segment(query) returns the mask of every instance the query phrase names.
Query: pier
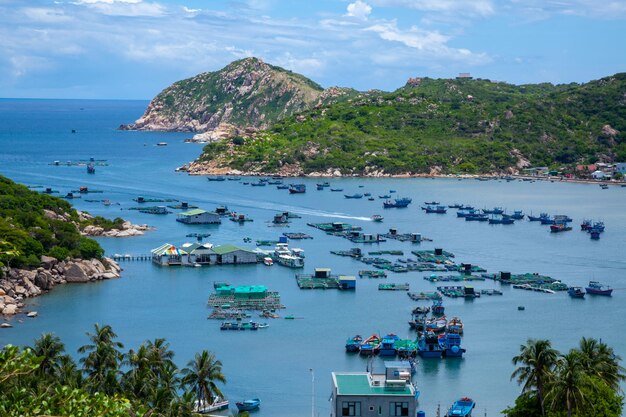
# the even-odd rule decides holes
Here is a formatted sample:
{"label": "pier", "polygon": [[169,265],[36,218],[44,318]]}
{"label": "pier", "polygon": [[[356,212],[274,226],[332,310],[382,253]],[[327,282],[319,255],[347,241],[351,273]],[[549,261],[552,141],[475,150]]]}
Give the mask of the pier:
{"label": "pier", "polygon": [[133,255],[127,254],[123,255],[117,254],[113,254],[115,255],[110,256],[110,258],[117,262],[122,261],[151,261],[153,256],[149,255]]}

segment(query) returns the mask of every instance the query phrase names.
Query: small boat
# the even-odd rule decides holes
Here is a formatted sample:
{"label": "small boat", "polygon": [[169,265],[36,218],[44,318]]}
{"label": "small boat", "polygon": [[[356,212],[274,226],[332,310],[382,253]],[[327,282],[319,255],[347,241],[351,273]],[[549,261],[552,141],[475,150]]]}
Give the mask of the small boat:
{"label": "small boat", "polygon": [[379,195],[379,197],[378,195],[379,199],[388,199],[392,197],[389,195]]}
{"label": "small boat", "polygon": [[226,178],[222,176],[219,176],[215,177],[207,177],[207,180],[213,182],[221,182],[226,180]]}
{"label": "small boat", "polygon": [[251,186],[256,187],[265,187],[267,184],[267,182],[262,181],[258,181],[250,184]]}
{"label": "small boat", "polygon": [[370,197],[371,195],[371,193],[367,192],[363,194],[365,197]]}
{"label": "small boat", "polygon": [[383,203],[383,207],[386,208],[405,208],[412,202],[412,198],[398,198],[393,201],[389,200],[384,201]]}
{"label": "small boat", "polygon": [[503,208],[501,207],[495,207],[492,209],[482,209],[482,212],[485,214],[503,214],[504,212]]}
{"label": "small boat", "polygon": [[253,399],[247,400],[240,402],[236,402],[237,409],[240,411],[251,411],[259,408],[261,402],[259,398],[255,398]]}
{"label": "small boat", "polygon": [[558,224],[554,224],[550,225],[550,231],[551,233],[555,233],[559,232],[568,231],[572,230],[572,227],[568,226],[564,223],[556,223]]}
{"label": "small boat", "polygon": [[369,196],[368,201],[375,201],[375,198],[374,197],[370,197]]}
{"label": "small boat", "polygon": [[288,189],[290,194],[294,194],[305,193],[306,191],[306,185],[304,184],[291,184]]}
{"label": "small boat", "polygon": [[396,190],[389,190],[389,193],[396,193]]}
{"label": "small boat", "polygon": [[453,204],[448,205],[448,208],[459,209],[465,208],[463,204],[455,203]]}
{"label": "small boat", "polygon": [[592,221],[587,219],[584,219],[580,226],[581,227],[581,231],[587,231],[591,229],[592,227]]}
{"label": "small boat", "polygon": [[584,298],[585,294],[585,292],[582,287],[572,287],[568,288],[568,295],[573,298]]}
{"label": "small boat", "polygon": [[348,199],[360,199],[364,196],[361,194],[355,193],[357,194],[348,195],[344,195],[345,198]]}
{"label": "small boat", "polygon": [[330,187],[330,183],[328,182],[324,182],[322,183],[316,183],[317,187],[323,188]]}
{"label": "small boat", "polygon": [[431,310],[432,310],[433,315],[443,315],[445,311],[445,308],[440,300],[434,300],[433,303]]}
{"label": "small boat", "polygon": [[271,266],[273,265],[273,261],[271,257],[266,257],[263,259],[263,263],[267,266]]}
{"label": "small boat", "polygon": [[475,408],[475,402],[471,398],[467,397],[463,397],[454,403],[450,408],[444,417],[471,417],[472,410]]}
{"label": "small boat", "polygon": [[477,214],[469,214],[465,216],[465,220],[468,221],[477,221],[482,222],[490,220],[487,214],[481,214],[475,213]]}
{"label": "small boat", "polygon": [[372,355],[378,353],[380,348],[381,338],[377,335],[372,335],[362,342],[360,346],[360,355]]}
{"label": "small boat", "polygon": [[465,207],[466,208],[459,209],[459,211],[457,213],[457,217],[462,218],[464,218],[468,216],[476,215],[478,214],[476,210],[472,208],[472,209]]}
{"label": "small boat", "polygon": [[318,184],[317,183],[316,189],[319,190],[324,190],[324,187],[322,185]]}
{"label": "small boat", "polygon": [[158,146],[166,146],[168,145],[167,142],[159,142],[155,145]]}
{"label": "small boat", "polygon": [[344,190],[341,188],[331,188],[330,191],[333,192],[341,192]]}
{"label": "small boat", "polygon": [[594,240],[598,240],[600,237],[601,232],[597,229],[592,229],[588,232],[590,233],[590,238]]}
{"label": "small boat", "polygon": [[600,232],[604,232],[605,228],[604,222],[600,221],[596,222],[594,222],[593,225],[590,230],[597,230]]}
{"label": "small boat", "polygon": [[527,216],[530,222],[531,221],[542,221],[542,219],[548,219],[550,218],[548,214],[546,213],[540,213],[540,215],[538,216],[533,216],[532,214],[528,215]]}
{"label": "small boat", "polygon": [[463,328],[463,323],[459,317],[454,317],[448,321],[446,328],[447,333],[452,333],[463,334],[464,326]]}
{"label": "small boat", "polygon": [[371,215],[371,220],[375,222],[382,222],[384,218],[380,215],[373,215],[372,217]]}
{"label": "small boat", "polygon": [[441,203],[436,201],[432,200],[434,201],[428,202],[424,202],[425,205],[438,205]]}
{"label": "small boat", "polygon": [[346,350],[346,352],[357,352],[360,350],[360,346],[363,339],[359,334],[347,339],[345,346]]}
{"label": "small boat", "polygon": [[398,336],[392,333],[390,333],[382,338],[379,351],[380,356],[395,356],[397,352],[396,347],[394,346],[396,342],[400,340]]}
{"label": "small boat", "polygon": [[447,321],[446,316],[441,316],[443,317],[434,317],[426,321],[426,330],[429,331],[436,333],[440,333],[444,331],[446,329]]}
{"label": "small boat", "polygon": [[587,294],[594,295],[598,295],[611,296],[612,294],[613,289],[610,287],[606,285],[602,285],[602,284],[596,281],[590,281],[588,285],[585,289]]}
{"label": "small boat", "polygon": [[430,307],[426,306],[417,306],[419,307],[415,307],[412,311],[412,314],[416,315],[423,314],[428,314],[426,313],[430,312]]}
{"label": "small boat", "polygon": [[440,345],[438,338],[436,334],[432,332],[426,332],[419,338],[418,345],[418,354],[423,358],[442,358],[443,350]]}
{"label": "small boat", "polygon": [[285,184],[280,184],[279,186],[278,184],[276,188],[281,190],[284,189],[289,189],[289,185]]}
{"label": "small boat", "polygon": [[202,400],[196,400],[194,404],[194,412],[201,414],[205,414],[210,413],[221,410],[227,409],[229,405],[229,401],[222,398],[216,395],[212,403]]}
{"label": "small boat", "polygon": [[524,215],[522,211],[520,210],[515,210],[513,214],[509,214],[503,213],[502,216],[504,218],[510,218],[516,220],[522,220],[524,217]]}
{"label": "small boat", "polygon": [[428,213],[445,214],[447,211],[446,207],[442,205],[428,205],[422,208],[425,212]]}
{"label": "small boat", "polygon": [[466,350],[461,347],[461,338],[460,334],[456,333],[447,333],[439,335],[438,339],[440,345],[443,350],[443,356],[448,357],[461,357]]}

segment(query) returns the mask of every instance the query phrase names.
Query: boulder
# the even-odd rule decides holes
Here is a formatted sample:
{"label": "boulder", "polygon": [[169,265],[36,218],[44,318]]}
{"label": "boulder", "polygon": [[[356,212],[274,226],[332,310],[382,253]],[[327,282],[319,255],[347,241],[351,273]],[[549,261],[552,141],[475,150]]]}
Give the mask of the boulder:
{"label": "boulder", "polygon": [[1,288],[0,289],[0,297],[3,296],[7,295],[6,294],[5,290]]}
{"label": "boulder", "polygon": [[83,268],[82,264],[76,263],[70,263],[65,270],[65,282],[73,282],[77,283],[82,282],[86,282],[90,281],[90,277],[87,273]]}
{"label": "boulder", "polygon": [[117,273],[111,272],[106,272],[102,274],[101,273],[101,278],[104,279],[115,279],[120,277]]}
{"label": "boulder", "polygon": [[51,276],[49,272],[45,271],[46,272],[42,272],[38,273],[34,281],[35,285],[43,290],[49,290],[50,288]]}
{"label": "boulder", "polygon": [[41,255],[41,261],[42,265],[45,269],[49,270],[59,262],[56,258],[43,255],[42,257]]}
{"label": "boulder", "polygon": [[15,304],[7,304],[2,311],[2,314],[5,315],[13,315],[17,313],[17,305]]}

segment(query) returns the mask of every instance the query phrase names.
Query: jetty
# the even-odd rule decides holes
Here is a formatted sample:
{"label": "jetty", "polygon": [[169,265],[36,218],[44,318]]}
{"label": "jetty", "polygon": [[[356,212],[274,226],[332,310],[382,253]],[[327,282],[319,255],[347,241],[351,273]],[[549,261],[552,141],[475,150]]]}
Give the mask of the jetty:
{"label": "jetty", "polygon": [[354,276],[336,275],[331,274],[331,270],[328,268],[316,268],[314,274],[296,274],[296,280],[300,289],[335,289],[350,290],[356,288],[356,280]]}

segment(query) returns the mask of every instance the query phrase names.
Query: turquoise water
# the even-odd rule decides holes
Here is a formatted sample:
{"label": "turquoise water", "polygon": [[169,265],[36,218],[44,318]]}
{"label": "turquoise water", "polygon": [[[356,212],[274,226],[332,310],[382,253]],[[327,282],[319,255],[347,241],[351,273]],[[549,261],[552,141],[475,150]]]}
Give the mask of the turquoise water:
{"label": "turquoise water", "polygon": [[[467,351],[464,360],[420,361],[416,381],[421,391],[420,408],[432,416],[439,402],[445,408],[461,395],[475,398],[479,415],[496,415],[515,399],[520,387],[509,381],[512,357],[529,336],[550,338],[563,352],[576,344],[582,335],[602,338],[626,358],[626,335],[621,329],[626,310],[626,216],[626,188],[601,189],[595,185],[439,179],[331,179],[332,186],[344,188],[344,194],[315,190],[316,180],[301,180],[309,186],[306,195],[292,195],[272,187],[247,187],[235,182],[211,182],[173,170],[198,156],[202,145],[184,143],[185,133],[123,132],[114,128],[140,116],[148,103],[144,101],[0,100],[0,173],[24,184],[54,187],[63,194],[82,185],[106,191],[88,198],[107,198],[121,205],[108,207],[75,199],[76,208],[109,217],[121,216],[136,223],[148,223],[158,228],[142,237],[99,240],[108,253],[143,254],[165,242],[181,245],[189,232],[209,232],[212,244],[232,243],[245,246],[242,238],[275,239],[284,231],[310,233],[315,239],[293,242],[306,251],[306,272],[316,267],[331,267],[334,273],[353,274],[368,267],[357,261],[328,254],[330,249],[403,249],[407,257],[411,249],[443,248],[456,254],[457,261],[481,265],[490,271],[537,272],[559,278],[571,285],[584,285],[593,278],[617,288],[613,296],[572,300],[565,294],[538,294],[502,287],[503,295],[469,301],[444,299],[447,316],[459,315],[466,325],[463,344]],[[279,266],[219,266],[203,268],[160,268],[148,262],[127,262],[122,279],[83,285],[65,285],[28,303],[41,314],[0,333],[0,343],[29,344],[44,331],[60,335],[71,352],[86,342],[85,334],[95,322],[111,324],[127,348],[156,337],[168,338],[182,367],[200,349],[210,349],[222,360],[228,381],[223,390],[232,401],[258,396],[264,402],[258,416],[311,415],[311,369],[315,369],[315,414],[329,415],[330,371],[365,371],[365,359],[344,354],[344,340],[353,334],[392,333],[409,337],[409,312],[417,304],[401,292],[378,292],[379,280],[359,279],[356,292],[298,290],[292,270]],[[238,284],[261,284],[280,292],[287,314],[303,318],[296,320],[270,320],[270,328],[256,332],[219,332],[219,322],[205,319],[210,312],[206,302],[216,280]],[[480,207],[502,206],[511,211],[565,213],[574,218],[574,231],[551,235],[546,227],[525,221],[511,226],[492,226],[457,219],[454,210],[445,215],[425,214],[418,205],[432,199],[446,203],[460,202]],[[172,197],[209,209],[223,203],[255,220],[242,226],[226,220],[220,226],[189,226],[174,222],[174,215],[156,216],[121,209],[135,206],[132,197]],[[362,226],[366,232],[383,232],[393,226],[401,232],[418,232],[434,241],[415,245],[391,241],[376,246],[357,245],[306,226],[307,222],[343,221]],[[342,195],[370,191],[376,197],[393,189],[415,201],[407,210],[383,210],[381,201],[347,200]],[[410,282],[412,291],[432,291],[437,285],[421,279],[426,273],[391,274],[385,282]],[[50,166],[49,162],[91,158],[108,159],[109,167],[97,167],[96,175],[88,175],[84,167]],[[597,242],[577,228],[583,218],[604,219],[607,230]],[[267,227],[274,213],[286,210],[302,214],[288,229]],[[474,283],[475,288],[501,288],[488,280]],[[367,219],[378,212],[386,218],[380,225]],[[168,147],[154,146],[164,140]]]}

